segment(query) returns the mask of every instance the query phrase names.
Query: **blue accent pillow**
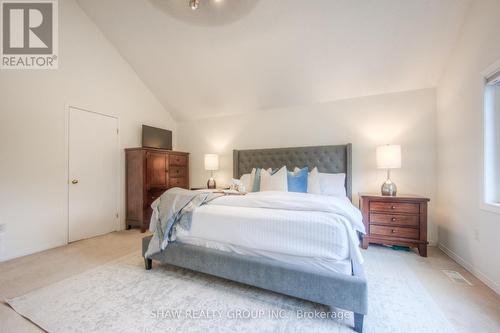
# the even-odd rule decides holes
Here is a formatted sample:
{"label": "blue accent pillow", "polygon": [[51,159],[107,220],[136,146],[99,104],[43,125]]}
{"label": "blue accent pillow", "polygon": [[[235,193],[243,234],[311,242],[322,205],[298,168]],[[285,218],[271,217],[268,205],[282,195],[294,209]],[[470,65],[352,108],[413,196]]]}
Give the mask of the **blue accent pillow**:
{"label": "blue accent pillow", "polygon": [[255,174],[254,181],[253,185],[252,192],[259,192],[260,190],[260,180],[261,168],[257,168]]}
{"label": "blue accent pillow", "polygon": [[291,192],[296,192],[307,193],[308,177],[308,168],[306,167],[301,169],[297,172],[296,173],[288,171],[287,175],[288,191]]}

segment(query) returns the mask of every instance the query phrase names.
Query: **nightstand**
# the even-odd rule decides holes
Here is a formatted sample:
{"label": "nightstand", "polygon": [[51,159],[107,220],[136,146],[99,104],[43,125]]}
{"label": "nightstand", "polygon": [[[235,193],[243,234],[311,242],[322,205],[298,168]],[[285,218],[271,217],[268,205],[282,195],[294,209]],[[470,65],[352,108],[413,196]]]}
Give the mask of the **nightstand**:
{"label": "nightstand", "polygon": [[427,257],[427,203],[431,200],[424,197],[409,195],[399,195],[394,197],[372,194],[360,193],[360,207],[363,216],[363,220],[366,230],[366,234],[363,238],[362,246],[365,250],[370,243],[418,247],[419,253],[422,257]]}

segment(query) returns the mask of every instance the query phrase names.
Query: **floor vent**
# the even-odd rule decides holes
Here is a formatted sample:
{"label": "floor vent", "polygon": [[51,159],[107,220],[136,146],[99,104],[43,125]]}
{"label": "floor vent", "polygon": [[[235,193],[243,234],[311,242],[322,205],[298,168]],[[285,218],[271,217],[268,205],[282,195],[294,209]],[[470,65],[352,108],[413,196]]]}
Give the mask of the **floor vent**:
{"label": "floor vent", "polygon": [[446,275],[454,282],[460,284],[465,284],[470,286],[474,285],[470,282],[459,273],[460,272],[449,270],[442,270],[442,272]]}

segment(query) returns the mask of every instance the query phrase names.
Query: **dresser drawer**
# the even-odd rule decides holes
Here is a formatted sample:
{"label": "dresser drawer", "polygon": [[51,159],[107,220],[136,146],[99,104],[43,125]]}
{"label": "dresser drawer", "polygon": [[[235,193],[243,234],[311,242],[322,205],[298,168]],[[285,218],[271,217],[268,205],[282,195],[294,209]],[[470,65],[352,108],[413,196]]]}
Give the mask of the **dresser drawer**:
{"label": "dresser drawer", "polygon": [[171,178],[186,177],[187,175],[187,168],[185,167],[172,166],[171,168],[170,166],[170,172],[169,170],[170,176]]}
{"label": "dresser drawer", "polygon": [[370,213],[370,223],[377,224],[395,225],[404,226],[410,226],[419,227],[419,215],[402,215],[392,214],[374,213]]}
{"label": "dresser drawer", "polygon": [[370,225],[370,235],[390,236],[393,237],[400,238],[419,239],[419,229],[400,227],[381,226],[377,225]]}
{"label": "dresser drawer", "polygon": [[369,208],[370,212],[374,211],[387,212],[396,212],[401,213],[418,214],[419,212],[419,204],[413,203],[386,202],[378,201],[371,201]]}
{"label": "dresser drawer", "polygon": [[162,195],[165,191],[165,189],[152,189],[148,191],[146,195],[147,195],[145,202],[144,201],[146,210],[147,209],[150,208],[151,205],[153,201],[154,201]]}
{"label": "dresser drawer", "polygon": [[169,180],[169,187],[178,187],[185,188],[188,186],[186,177],[180,177],[172,178],[172,176]]}
{"label": "dresser drawer", "polygon": [[187,166],[187,156],[183,155],[177,155],[171,154],[169,157],[169,161],[171,166]]}

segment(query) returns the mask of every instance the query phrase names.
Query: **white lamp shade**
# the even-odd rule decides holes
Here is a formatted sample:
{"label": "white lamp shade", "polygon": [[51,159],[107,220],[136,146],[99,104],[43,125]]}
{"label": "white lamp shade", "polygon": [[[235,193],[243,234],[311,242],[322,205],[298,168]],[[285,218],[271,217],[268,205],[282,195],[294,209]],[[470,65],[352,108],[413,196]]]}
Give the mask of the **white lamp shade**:
{"label": "white lamp shade", "polygon": [[385,146],[380,146],[376,148],[377,167],[382,169],[386,169],[401,168],[401,145],[383,145]]}
{"label": "white lamp shade", "polygon": [[216,154],[205,154],[204,159],[205,170],[213,171],[218,170],[219,166],[219,162],[218,155]]}

